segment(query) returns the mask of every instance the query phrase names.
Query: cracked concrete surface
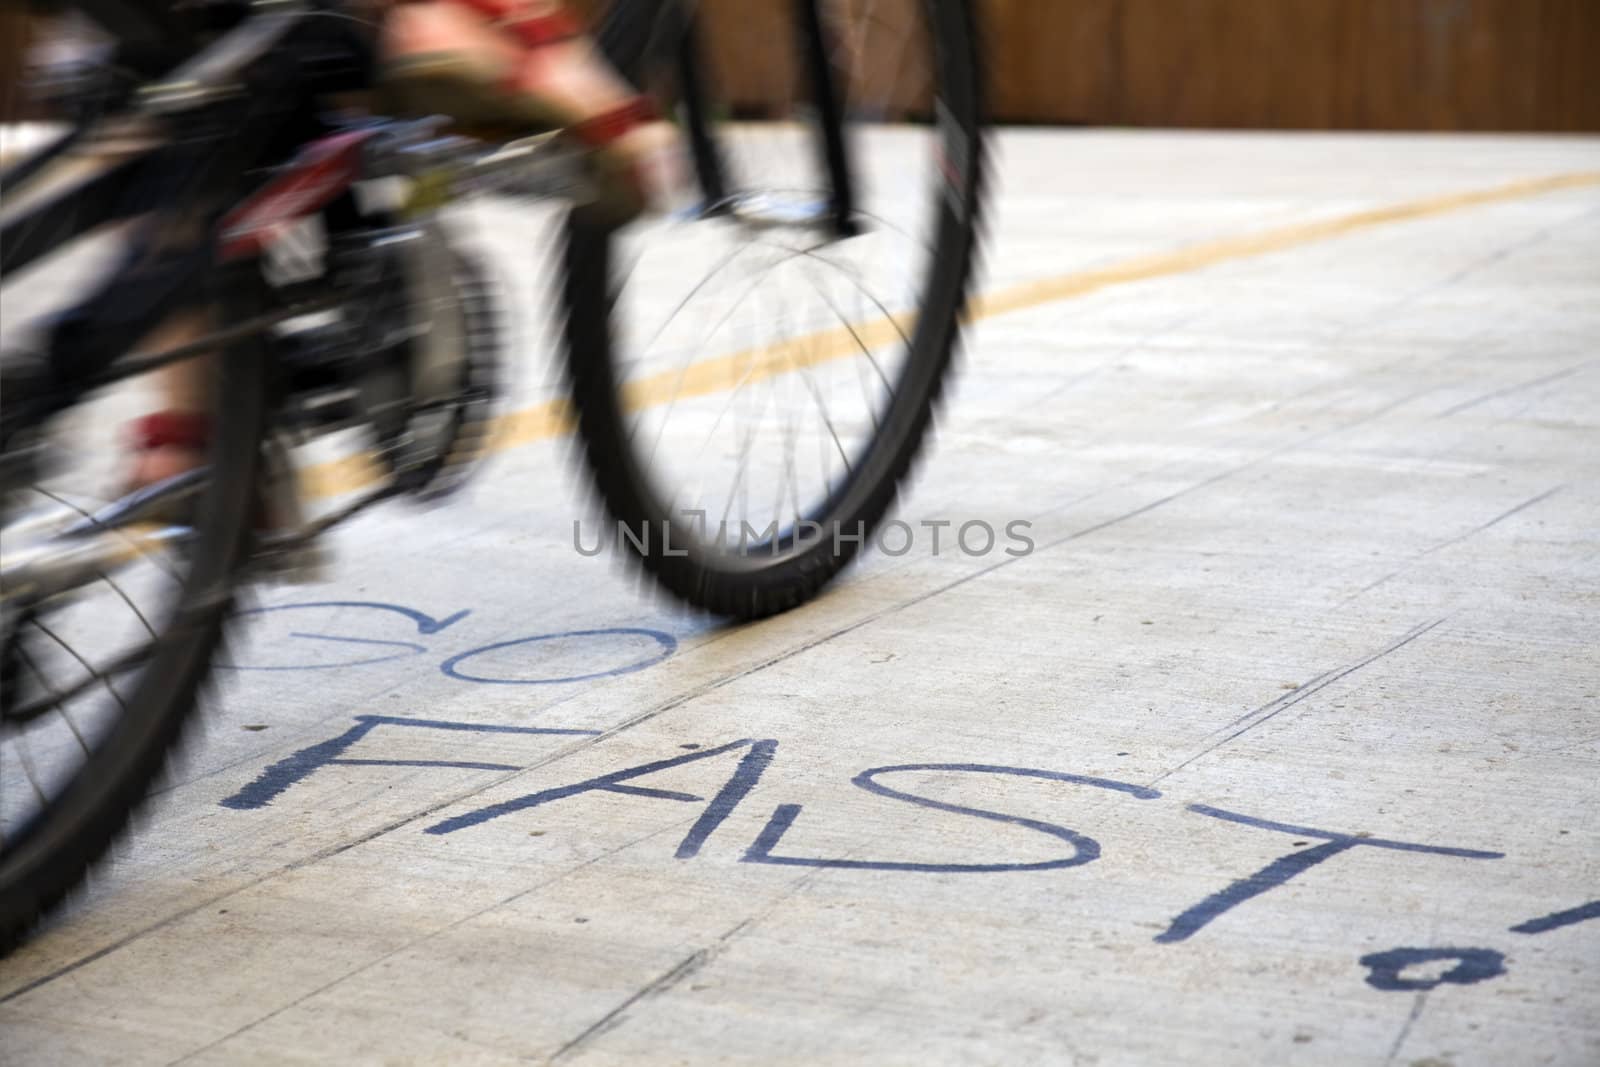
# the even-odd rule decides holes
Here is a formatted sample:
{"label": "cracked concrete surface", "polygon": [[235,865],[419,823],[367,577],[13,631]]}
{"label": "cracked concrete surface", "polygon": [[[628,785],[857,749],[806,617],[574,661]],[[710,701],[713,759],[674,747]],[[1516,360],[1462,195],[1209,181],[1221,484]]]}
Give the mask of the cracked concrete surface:
{"label": "cracked concrete surface", "polygon": [[[584,498],[556,437],[500,454],[466,499],[431,514],[389,509],[341,532],[329,586],[264,589],[236,664],[300,669],[235,671],[141,827],[83,897],[0,967],[0,1059],[10,1063],[1020,1063],[1590,1064],[1600,1061],[1600,541],[1600,184],[1542,180],[1600,171],[1600,141],[1577,139],[1018,132],[1003,135],[985,292],[960,383],[902,519],[1031,523],[1031,554],[874,553],[819,602],[784,618],[733,630],[675,610],[571,546]],[[540,285],[526,251],[541,225],[497,207],[485,232],[522,293]],[[304,633],[383,643],[394,651],[351,666]],[[537,403],[551,387],[536,364],[516,403]],[[541,359],[532,301],[519,328],[531,359]],[[440,664],[492,645],[452,676]]]}

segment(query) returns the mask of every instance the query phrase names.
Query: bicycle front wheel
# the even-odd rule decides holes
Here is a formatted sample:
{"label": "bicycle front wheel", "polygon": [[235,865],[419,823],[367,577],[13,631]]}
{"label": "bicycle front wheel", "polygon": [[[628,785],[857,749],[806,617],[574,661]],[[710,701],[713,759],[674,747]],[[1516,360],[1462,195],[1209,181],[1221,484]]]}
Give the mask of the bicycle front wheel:
{"label": "bicycle front wheel", "polygon": [[[195,475],[164,484],[165,507],[147,514],[117,498],[116,481],[128,475],[119,428],[143,404],[133,383],[90,397],[52,420],[32,450],[49,458],[37,471],[7,485],[0,505],[7,584],[0,614],[0,956],[83,880],[139,809],[196,708],[219,648],[259,502],[258,472],[267,412],[267,356],[258,337],[217,348],[210,448]],[[229,322],[251,313],[248,299],[219,311],[215,318]],[[5,459],[17,461],[19,442],[9,440]],[[7,406],[23,400],[8,390]]]}
{"label": "bicycle front wheel", "polygon": [[669,213],[612,232],[572,219],[565,242],[568,370],[587,464],[626,549],[668,590],[693,607],[748,620],[787,610],[814,596],[852,560],[886,516],[928,432],[955,349],[977,248],[984,165],[978,45],[973,11],[967,0],[796,0],[743,7],[727,25],[690,21],[670,2],[648,23],[617,24],[634,5],[620,0],[600,35],[621,68],[650,84],[668,84],[690,162],[683,198]]}

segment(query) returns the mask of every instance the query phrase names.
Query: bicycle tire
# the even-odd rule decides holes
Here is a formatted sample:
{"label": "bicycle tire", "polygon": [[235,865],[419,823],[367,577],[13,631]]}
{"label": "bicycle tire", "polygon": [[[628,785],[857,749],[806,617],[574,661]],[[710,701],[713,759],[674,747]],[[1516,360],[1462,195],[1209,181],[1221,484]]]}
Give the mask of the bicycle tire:
{"label": "bicycle tire", "polygon": [[[222,643],[240,570],[248,555],[259,497],[258,481],[268,408],[268,360],[259,338],[229,348],[217,361],[212,474],[199,498],[187,572],[158,632],[148,664],[123,703],[124,709],[61,791],[5,840],[0,855],[0,956],[18,944],[34,924],[71,894],[129,825],[192,720]],[[249,307],[229,307],[228,312],[244,315]]]}
{"label": "bicycle tire", "polygon": [[[798,537],[773,555],[764,548],[741,553],[709,550],[661,500],[630,430],[621,364],[611,320],[614,301],[612,262],[617,234],[572,216],[565,231],[564,283],[566,374],[576,412],[582,455],[599,498],[613,521],[630,530],[663,529],[663,539],[628,540],[626,553],[665,590],[687,605],[735,620],[753,620],[790,610],[813,598],[852,561],[890,511],[925,442],[952,365],[979,242],[985,171],[980,53],[975,13],[967,0],[924,0],[939,75],[937,98],[946,187],[938,202],[937,236],[905,371],[891,406],[850,478],[809,517],[824,529],[866,533],[860,540],[820,537],[808,546]],[[627,43],[626,61],[637,70],[637,49],[651,34],[639,28],[633,34],[611,22],[602,39]]]}

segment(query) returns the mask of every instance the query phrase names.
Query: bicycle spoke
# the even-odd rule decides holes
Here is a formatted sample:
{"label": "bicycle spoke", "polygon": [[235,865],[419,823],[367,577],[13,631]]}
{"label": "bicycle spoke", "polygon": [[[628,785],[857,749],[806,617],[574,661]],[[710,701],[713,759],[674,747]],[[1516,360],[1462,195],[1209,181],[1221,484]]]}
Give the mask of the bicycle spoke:
{"label": "bicycle spoke", "polygon": [[[812,279],[811,283],[813,288],[833,312],[843,326],[847,329],[863,356],[885,388],[892,393],[894,388],[893,384],[852,320],[842,312],[821,286]],[[873,299],[873,303],[882,314],[883,318],[892,324],[902,343],[909,349],[911,343],[909,337],[897,321],[884,309],[882,304]]]}
{"label": "bicycle spoke", "polygon": [[18,655],[22,663],[35,677],[50,696],[50,703],[67,725],[69,730],[87,758],[90,754],[90,748],[76,724],[67,712],[61,695],[53,686],[46,675],[38,666],[27,652],[19,648]]}
{"label": "bicycle spoke", "polygon": [[[75,512],[83,519],[109,532],[120,532],[120,526],[105,526],[96,519],[94,513],[64,497],[42,486],[33,486],[34,490]],[[179,577],[174,570],[157,561],[158,557],[148,556],[154,566],[173,581],[180,581]],[[123,534],[130,548],[138,549],[138,542],[130,536]]]}
{"label": "bicycle spoke", "polygon": [[39,701],[6,715],[6,721],[26,724],[54,710],[59,703],[69,702],[101,684],[111,689],[109,679],[126,673],[144,665],[153,653],[153,643],[149,643],[123,654],[94,676],[86,678],[46,700]]}
{"label": "bicycle spoke", "polygon": [[23,768],[24,774],[41,805],[48,804],[48,797],[39,779],[38,771],[28,750],[24,738],[19,735],[18,742],[15,749],[19,762]]}
{"label": "bicycle spoke", "polygon": [[[704,26],[683,121],[695,140],[689,181],[725,179],[724,198],[692,186],[679,201],[697,205],[679,224],[638,226],[606,239],[629,271],[612,304],[608,377],[589,373],[575,350],[568,364],[586,402],[614,403],[619,427],[587,423],[588,450],[613,514],[654,519],[658,500],[727,525],[778,532],[772,545],[693,546],[682,563],[645,551],[647,567],[671,590],[694,605],[752,618],[799,603],[843,566],[845,551],[830,563],[809,531],[832,523],[879,520],[930,422],[914,409],[934,403],[970,270],[974,216],[963,181],[978,176],[977,74],[968,0],[908,4],[783,0],[749,8],[748,35],[725,34],[723,24]],[[759,41],[760,57],[740,56],[738,96],[717,107],[715,80],[737,50]],[[695,60],[680,48],[671,54],[678,70]],[[584,301],[569,288],[575,319],[585,314]]]}

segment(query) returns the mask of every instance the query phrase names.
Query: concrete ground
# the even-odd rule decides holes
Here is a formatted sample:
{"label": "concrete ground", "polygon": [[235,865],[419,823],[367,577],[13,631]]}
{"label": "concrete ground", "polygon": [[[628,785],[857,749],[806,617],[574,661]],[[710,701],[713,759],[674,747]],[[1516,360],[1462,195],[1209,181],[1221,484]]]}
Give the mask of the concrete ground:
{"label": "concrete ground", "polygon": [[[465,500],[428,515],[393,508],[340,534],[336,575],[327,586],[266,588],[205,727],[114,864],[33,942],[0,965],[0,1060],[7,1063],[1118,1064],[1600,1064],[1600,140],[1022,132],[1003,135],[986,279],[962,379],[901,517],[923,533],[905,556],[874,553],[813,606],[754,627],[723,629],[641,592],[613,563],[574,551],[572,520],[590,514],[559,437],[503,452]],[[1028,523],[1033,552],[962,553],[951,533],[970,520]],[[507,270],[523,271],[531,233],[495,226]],[[518,402],[549,386],[536,369]]]}

